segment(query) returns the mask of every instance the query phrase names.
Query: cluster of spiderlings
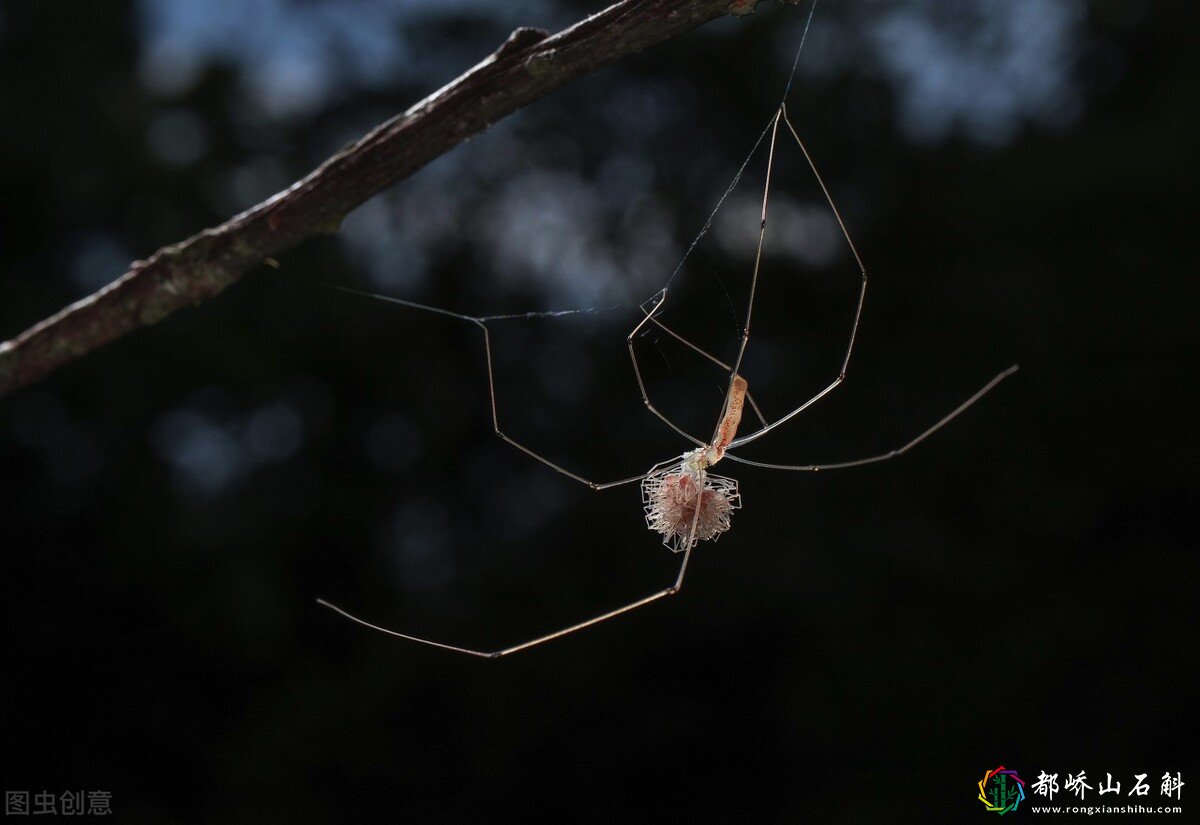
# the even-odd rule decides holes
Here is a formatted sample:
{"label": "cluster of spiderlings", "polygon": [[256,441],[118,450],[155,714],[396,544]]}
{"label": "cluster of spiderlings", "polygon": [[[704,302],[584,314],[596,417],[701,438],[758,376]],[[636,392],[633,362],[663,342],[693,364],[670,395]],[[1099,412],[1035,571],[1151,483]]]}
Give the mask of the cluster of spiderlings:
{"label": "cluster of spiderlings", "polygon": [[642,483],[643,499],[648,527],[663,536],[663,543],[676,552],[686,549],[694,526],[695,530],[692,542],[714,539],[729,529],[732,511],[740,507],[740,499],[736,480],[702,472],[697,474],[678,464],[645,478]]}

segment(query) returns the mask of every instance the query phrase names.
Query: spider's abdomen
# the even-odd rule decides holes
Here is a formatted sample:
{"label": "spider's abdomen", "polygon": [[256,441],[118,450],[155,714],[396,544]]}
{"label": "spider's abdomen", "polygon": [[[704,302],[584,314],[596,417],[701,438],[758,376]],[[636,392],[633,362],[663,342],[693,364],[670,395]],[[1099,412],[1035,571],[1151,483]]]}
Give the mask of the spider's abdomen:
{"label": "spider's abdomen", "polygon": [[641,484],[648,528],[663,536],[663,543],[677,553],[698,541],[714,539],[729,529],[732,511],[741,506],[737,480],[695,471],[681,463],[647,476]]}

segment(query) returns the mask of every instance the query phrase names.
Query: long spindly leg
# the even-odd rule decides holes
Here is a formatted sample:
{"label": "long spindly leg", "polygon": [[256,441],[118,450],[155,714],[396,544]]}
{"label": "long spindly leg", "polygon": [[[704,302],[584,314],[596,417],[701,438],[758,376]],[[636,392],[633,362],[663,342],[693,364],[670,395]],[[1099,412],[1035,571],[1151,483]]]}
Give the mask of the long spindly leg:
{"label": "long spindly leg", "polygon": [[[672,337],[691,349],[723,370],[732,370],[731,366],[692,342],[671,328],[667,326],[656,317],[651,319],[654,324]],[[767,425],[766,419],[751,393],[747,390],[746,399],[763,426]]]}
{"label": "long spindly leg", "polygon": [[344,288],[340,290],[400,305],[409,308],[428,312],[471,323],[479,328],[483,337],[486,360],[489,399],[493,429],[497,436],[515,448],[559,473],[594,490],[603,490],[639,481],[646,477],[645,473],[607,482],[594,482],[554,462],[508,435],[500,428],[490,335],[486,322],[499,317],[479,318],[393,297]]}
{"label": "long spindly leg", "polygon": [[[711,440],[706,442],[684,431],[654,406],[647,393],[634,346],[634,339],[648,322],[652,322],[695,351],[729,372],[729,382],[725,395],[727,399],[731,394],[743,360],[749,337],[750,324],[761,261],[766,225],[770,183],[779,128],[784,112],[782,105],[754,146],[751,157],[769,131],[770,137],[766,176],[762,201],[760,229],[751,281],[746,319],[736,357],[732,366],[721,361],[667,327],[655,317],[666,298],[667,288],[661,291],[648,311],[643,305],[644,317],[627,337],[627,343],[635,375],[644,404],[649,410],[677,432],[697,445],[703,447],[715,442],[721,423],[719,419]],[[768,426],[757,404],[750,398],[750,403],[765,430]],[[685,261],[698,240],[707,230],[708,223],[684,256]],[[746,167],[744,163],[734,180],[735,185]],[[732,190],[732,184],[725,194]]]}
{"label": "long spindly leg", "polygon": [[[733,393],[734,383],[739,375],[749,339],[752,316],[762,258],[762,253],[766,229],[770,187],[779,127],[784,111],[782,104],[772,122],[766,174],[761,207],[759,235],[752,272],[745,320],[739,345],[730,373],[726,397]],[[716,442],[722,421],[718,419],[710,444]]]}
{"label": "long spindly leg", "polygon": [[689,536],[674,582],[669,586],[617,608],[552,632],[502,649],[487,651],[466,648],[398,632],[366,621],[323,599],[317,599],[317,603],[359,624],[382,633],[409,641],[449,651],[487,659],[497,659],[553,640],[584,629],[629,612],[663,598],[678,593],[682,587],[692,552],[696,543],[695,537],[701,508],[696,507]]}
{"label": "long spindly leg", "polygon": [[[654,300],[652,308],[647,309],[643,306],[644,317],[626,339],[635,376],[644,405],[655,415],[677,432],[698,446],[707,446],[704,442],[685,431],[654,406],[650,399],[645,385],[633,341],[648,321],[653,324],[678,341],[723,370],[730,370],[731,366],[697,345],[662,322],[656,315],[666,296],[665,290]],[[751,395],[747,391],[747,399],[763,426],[767,426],[767,422],[759,407]]]}
{"label": "long spindly leg", "polygon": [[676,432],[694,444],[701,447],[705,446],[704,442],[685,431],[679,426],[673,422],[652,403],[647,392],[636,353],[634,341],[646,324],[654,320],[654,316],[660,309],[667,296],[667,289],[665,288],[659,292],[648,311],[643,304],[642,309],[644,316],[627,336],[627,346],[639,391],[645,407],[652,413]]}
{"label": "long spindly leg", "polygon": [[[772,423],[742,437],[731,444],[731,449],[752,442],[801,413],[830,393],[844,382],[856,340],[864,304],[868,280],[866,268],[849,232],[844,220],[806,147],[787,116],[785,107],[781,106],[780,117],[797,143],[825,198],[835,217],[857,265],[861,276],[859,294],[851,326],[849,339],[841,366],[837,375],[831,382],[810,399]],[[764,224],[766,211],[766,200],[764,196]],[[762,240],[760,236],[760,255]]]}
{"label": "long spindly leg", "polygon": [[[1013,365],[994,377],[976,392],[927,429],[901,447],[877,455],[850,461],[821,464],[797,465],[788,465],[753,461],[726,453],[725,458],[742,464],[771,469],[799,471],[817,471],[855,467],[887,460],[900,456],[919,444],[963,412],[991,390],[1003,380],[1017,371],[1019,366]],[[736,439],[732,444],[737,445]]]}

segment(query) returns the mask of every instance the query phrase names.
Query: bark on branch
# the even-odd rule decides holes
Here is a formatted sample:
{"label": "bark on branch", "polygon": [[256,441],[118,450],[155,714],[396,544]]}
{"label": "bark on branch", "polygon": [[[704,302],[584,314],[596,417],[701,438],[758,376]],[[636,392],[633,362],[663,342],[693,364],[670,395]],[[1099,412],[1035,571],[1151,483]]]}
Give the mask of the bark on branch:
{"label": "bark on branch", "polygon": [[[498,120],[580,76],[641,51],[720,16],[752,13],[759,0],[624,0],[552,36],[537,29],[518,28],[498,50],[458,78],[326,160],[316,170],[275,196],[219,225],[157,251],[149,259],[134,262],[124,276],[0,345],[0,396],[40,379],[63,365],[142,326],[154,324],[179,309],[217,295],[265,259],[282,253],[314,235],[336,233],[344,217],[373,195],[404,178]],[[802,0],[781,0],[794,5]]]}

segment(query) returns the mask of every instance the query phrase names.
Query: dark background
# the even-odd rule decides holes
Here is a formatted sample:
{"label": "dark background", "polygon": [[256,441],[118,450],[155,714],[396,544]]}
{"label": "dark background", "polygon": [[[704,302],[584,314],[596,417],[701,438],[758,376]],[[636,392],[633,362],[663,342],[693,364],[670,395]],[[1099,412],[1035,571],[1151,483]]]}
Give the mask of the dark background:
{"label": "dark background", "polygon": [[[682,595],[499,663],[474,660],[372,634],[314,605],[321,595],[388,626],[468,646],[501,647],[613,607],[670,582],[676,560],[645,529],[635,488],[595,494],[531,461],[490,435],[481,339],[470,326],[331,290],[350,285],[478,315],[589,306],[597,313],[494,324],[501,415],[513,435],[597,481],[640,472],[687,446],[641,407],[623,346],[639,303],[664,283],[779,102],[807,9],[764,4],[752,18],[724,20],[574,84],[479,136],[353,214],[338,237],[310,242],[211,301],[90,355],[0,403],[0,522],[4,689],[0,728],[5,790],[110,790],[119,821],[613,821],[634,816],[750,821],[988,821],[974,784],[1000,763],[1026,778],[1086,770],[1091,785],[1148,772],[1154,806],[1163,772],[1182,772],[1184,818],[1200,791],[1197,749],[1196,201],[1200,79],[1195,67],[1196,4],[1139,2],[858,2],[819,5],[789,104],[874,276],[848,385],[744,455],[781,463],[850,459],[898,446],[1014,361],[1022,371],[934,438],[897,462],[817,475],[720,465],[741,482],[745,505],[720,543],[699,547]],[[575,2],[147,2],[0,4],[0,337],[7,338],[119,275],[129,262],[251,206],[486,55],[519,23],[556,29],[600,6]],[[771,230],[745,373],[767,413],[782,414],[836,375],[855,299],[856,270],[793,147],[780,147]],[[676,281],[665,318],[728,358],[743,311],[761,153]],[[659,335],[639,340],[653,397],[692,431],[707,431],[721,407],[720,376]]]}

